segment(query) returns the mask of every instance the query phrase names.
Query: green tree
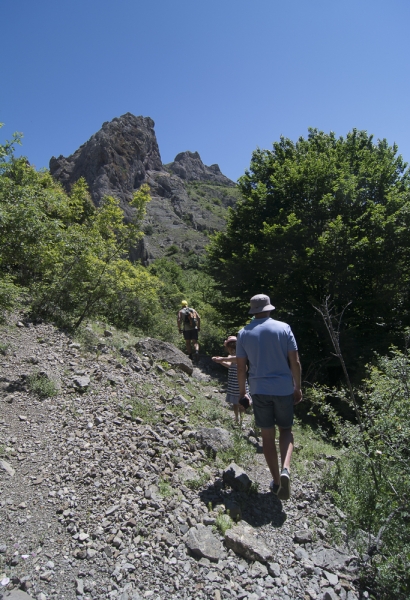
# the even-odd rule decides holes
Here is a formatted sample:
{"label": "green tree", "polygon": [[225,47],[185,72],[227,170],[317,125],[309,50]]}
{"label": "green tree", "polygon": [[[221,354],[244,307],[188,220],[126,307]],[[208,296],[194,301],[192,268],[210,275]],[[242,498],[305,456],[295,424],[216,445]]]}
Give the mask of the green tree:
{"label": "green tree", "polygon": [[251,295],[261,292],[267,293],[277,306],[276,317],[289,322],[297,336],[304,360],[305,374],[314,379],[324,376],[321,370],[326,362],[326,376],[331,379],[340,375],[340,367],[330,358],[322,323],[312,307],[329,295],[340,309],[350,302],[341,334],[350,370],[354,375],[354,362],[364,364],[374,349],[384,353],[410,320],[409,305],[410,277],[410,229],[409,174],[396,146],[389,146],[385,139],[376,143],[366,132],[354,130],[344,138],[311,129],[307,139],[301,138],[295,143],[285,137],[274,143],[272,150],[257,150],[253,153],[250,169],[238,182],[242,197],[234,209],[230,209],[226,231],[216,234],[211,241],[208,251],[208,270],[216,281],[224,299],[219,308],[236,324],[241,325]]}
{"label": "green tree", "polygon": [[150,197],[148,187],[143,185],[135,194],[130,204],[134,210],[134,218],[126,222],[118,200],[106,196],[98,208],[93,206],[84,178],[76,182],[69,197],[53,179],[48,171],[37,172],[25,158],[14,158],[12,146],[20,140],[16,135],[13,141],[0,146],[0,310],[10,309],[17,295],[24,290],[28,293],[34,313],[50,318],[61,324],[78,327],[86,317],[102,316],[118,325],[134,325],[147,326],[149,315],[159,307],[159,280],[138,264],[131,264],[127,258],[131,247],[136,245],[142,236],[141,226]]}

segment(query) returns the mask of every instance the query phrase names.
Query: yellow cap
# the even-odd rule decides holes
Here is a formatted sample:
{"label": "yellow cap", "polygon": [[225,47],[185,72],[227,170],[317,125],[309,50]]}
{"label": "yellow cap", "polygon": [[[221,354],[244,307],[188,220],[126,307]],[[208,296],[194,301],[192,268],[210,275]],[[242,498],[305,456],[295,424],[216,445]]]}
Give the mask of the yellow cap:
{"label": "yellow cap", "polygon": [[186,307],[188,306],[188,302],[186,300],[182,300],[181,302],[181,306]]}

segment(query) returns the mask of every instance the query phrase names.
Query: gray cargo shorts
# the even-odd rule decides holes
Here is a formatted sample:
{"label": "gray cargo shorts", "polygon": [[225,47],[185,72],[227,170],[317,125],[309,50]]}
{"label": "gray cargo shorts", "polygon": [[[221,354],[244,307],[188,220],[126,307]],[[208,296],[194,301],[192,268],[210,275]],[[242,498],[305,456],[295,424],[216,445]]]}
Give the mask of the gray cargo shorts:
{"label": "gray cargo shorts", "polygon": [[252,394],[253,406],[255,422],[258,427],[262,429],[268,429],[272,428],[276,425],[281,428],[288,429],[292,427],[294,415],[294,399],[293,394],[285,396],[281,396],[257,394]]}

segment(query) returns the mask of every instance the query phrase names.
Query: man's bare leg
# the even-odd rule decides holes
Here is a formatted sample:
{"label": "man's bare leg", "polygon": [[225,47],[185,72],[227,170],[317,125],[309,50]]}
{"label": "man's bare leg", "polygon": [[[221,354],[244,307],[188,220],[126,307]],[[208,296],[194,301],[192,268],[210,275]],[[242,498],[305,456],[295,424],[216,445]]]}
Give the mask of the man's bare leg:
{"label": "man's bare leg", "polygon": [[290,465],[294,444],[294,439],[291,427],[290,429],[285,429],[279,428],[279,446],[280,450],[281,458],[282,469],[286,468],[290,473]]}
{"label": "man's bare leg", "polygon": [[186,341],[186,346],[188,354],[189,355],[193,354],[192,353],[191,342],[191,340],[189,339],[184,340]]}
{"label": "man's bare leg", "polygon": [[279,469],[278,458],[275,441],[275,427],[269,429],[261,429],[261,433],[263,444],[263,450],[266,462],[270,470],[273,479],[275,484],[279,484],[280,480],[280,474]]}

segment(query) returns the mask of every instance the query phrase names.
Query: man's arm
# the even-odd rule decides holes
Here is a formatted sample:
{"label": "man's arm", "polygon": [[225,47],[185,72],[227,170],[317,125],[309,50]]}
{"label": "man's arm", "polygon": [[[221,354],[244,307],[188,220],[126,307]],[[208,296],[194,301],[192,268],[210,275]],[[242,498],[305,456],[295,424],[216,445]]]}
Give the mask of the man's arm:
{"label": "man's arm", "polygon": [[178,329],[181,333],[181,324],[182,318],[181,311],[179,311],[177,317],[177,323]]}
{"label": "man's arm", "polygon": [[237,357],[236,361],[237,363],[237,376],[238,380],[240,397],[244,397],[246,394],[246,371],[247,357]]}
{"label": "man's arm", "polygon": [[297,404],[302,401],[301,378],[302,371],[298,353],[297,351],[289,351],[288,354],[289,365],[291,370],[294,383],[294,404]]}

